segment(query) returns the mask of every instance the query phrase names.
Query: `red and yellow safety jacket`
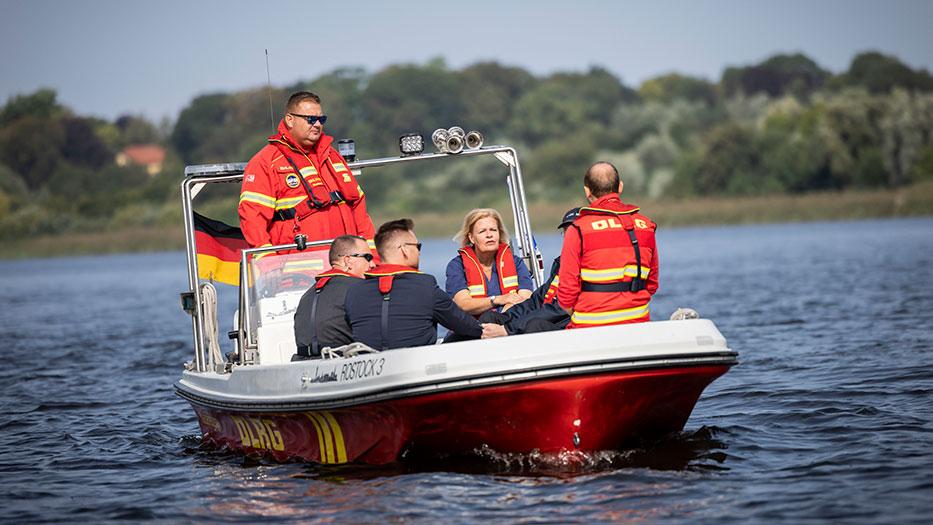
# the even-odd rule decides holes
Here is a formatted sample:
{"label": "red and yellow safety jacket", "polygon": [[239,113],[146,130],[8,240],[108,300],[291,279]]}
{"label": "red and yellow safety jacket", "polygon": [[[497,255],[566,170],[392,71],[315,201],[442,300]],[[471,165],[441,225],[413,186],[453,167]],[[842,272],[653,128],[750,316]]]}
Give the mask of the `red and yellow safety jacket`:
{"label": "red and yellow safety jacket", "polygon": [[[459,250],[464,269],[469,295],[474,298],[483,298],[488,296],[484,271],[474,250],[471,246],[465,246]],[[504,243],[500,243],[495,257],[498,278],[502,295],[517,291],[519,287],[517,269],[515,265],[513,253],[510,247]]]}
{"label": "red and yellow safety jacket", "polygon": [[559,287],[559,274],[556,274],[551,281],[542,301],[545,305],[546,304],[550,303],[557,299],[557,294]]}
{"label": "red and yellow safety jacket", "polygon": [[249,162],[245,168],[238,208],[241,229],[248,243],[254,247],[292,243],[296,234],[304,233],[309,241],[331,239],[344,234],[359,235],[366,239],[375,254],[374,236],[375,229],[366,209],[364,194],[343,158],[331,145],[334,138],[323,134],[310,151],[305,151],[293,143],[283,121],[279,123],[278,134],[268,137],[269,144],[262,148]]}
{"label": "red and yellow safety jacket", "polygon": [[566,232],[562,249],[559,277],[558,301],[561,306],[572,311],[570,328],[650,321],[649,302],[658,287],[658,259],[655,236],[656,225],[648,218],[638,213],[639,208],[621,202],[618,194],[609,194],[598,199],[582,209],[579,217]]}

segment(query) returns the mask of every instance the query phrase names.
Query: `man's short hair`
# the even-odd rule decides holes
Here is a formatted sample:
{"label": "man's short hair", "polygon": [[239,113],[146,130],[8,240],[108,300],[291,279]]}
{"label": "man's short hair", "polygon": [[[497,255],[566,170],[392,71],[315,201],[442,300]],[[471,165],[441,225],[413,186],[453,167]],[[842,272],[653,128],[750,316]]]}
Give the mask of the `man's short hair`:
{"label": "man's short hair", "polygon": [[363,241],[365,244],[365,238],[354,235],[343,235],[334,239],[331,244],[328,256],[330,264],[333,265],[344,255],[355,253],[355,246],[358,241]]}
{"label": "man's short hair", "polygon": [[301,102],[309,101],[321,105],[321,100],[319,96],[311,92],[305,91],[299,91],[292,94],[289,98],[285,106],[285,112],[286,114],[294,111]]}
{"label": "man's short hair", "polygon": [[590,191],[594,197],[599,198],[609,194],[618,192],[620,181],[619,172],[613,164],[605,161],[601,161],[595,163],[588,168],[584,178],[584,184]]}
{"label": "man's short hair", "polygon": [[389,249],[393,248],[392,244],[395,238],[401,233],[408,232],[412,232],[414,225],[412,220],[408,218],[403,218],[391,221],[382,224],[379,228],[374,239],[376,247],[381,259],[385,259]]}

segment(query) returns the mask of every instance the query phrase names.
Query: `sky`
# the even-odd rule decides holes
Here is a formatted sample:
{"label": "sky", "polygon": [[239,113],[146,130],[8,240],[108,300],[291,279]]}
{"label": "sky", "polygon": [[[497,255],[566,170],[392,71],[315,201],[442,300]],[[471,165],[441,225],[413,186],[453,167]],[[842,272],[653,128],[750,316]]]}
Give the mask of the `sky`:
{"label": "sky", "polygon": [[383,2],[361,0],[328,2],[280,0],[273,2],[174,0],[142,1],[0,0],[0,101],[44,87],[56,89],[59,101],[81,114],[112,119],[123,114],[140,114],[155,121],[174,118],[197,94],[227,92],[266,85],[265,49],[269,51],[271,80],[277,87],[308,80],[343,66],[361,66],[371,73],[393,63],[422,63],[441,56],[452,69],[491,60],[524,68],[539,76],[558,71],[584,71],[593,66],[605,67],[632,88],[649,78],[673,71],[717,80],[725,67],[754,64],[776,53],[803,52],[829,71],[843,72],[857,53],[872,49],[895,55],[912,67],[933,70],[933,1],[795,0],[765,1],[550,1],[519,2],[478,0]]}

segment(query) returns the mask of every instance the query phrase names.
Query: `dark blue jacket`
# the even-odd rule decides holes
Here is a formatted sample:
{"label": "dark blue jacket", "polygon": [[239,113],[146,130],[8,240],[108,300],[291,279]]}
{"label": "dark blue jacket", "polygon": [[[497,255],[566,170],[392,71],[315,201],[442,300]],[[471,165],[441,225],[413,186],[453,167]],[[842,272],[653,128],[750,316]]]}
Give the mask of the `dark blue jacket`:
{"label": "dark blue jacket", "polygon": [[549,277],[528,299],[509,308],[504,314],[510,318],[504,325],[509,334],[522,334],[528,322],[533,319],[542,319],[553,323],[561,328],[565,328],[571,318],[567,313],[558,303],[556,299],[545,305],[544,298],[553,280],[559,273],[560,257],[556,257],[553,261]]}
{"label": "dark blue jacket", "polygon": [[[478,338],[482,335],[482,326],[478,321],[455,305],[447,294],[439,288],[433,275],[419,273],[402,273],[394,276],[389,294],[388,321],[388,333],[384,341],[388,349],[411,347],[435,344],[437,339],[437,323],[441,324],[456,333]],[[351,287],[347,292],[346,305],[347,318],[355,341],[361,342],[375,349],[383,349],[382,321],[381,317],[383,296],[379,289],[379,278],[367,275],[367,280]]]}

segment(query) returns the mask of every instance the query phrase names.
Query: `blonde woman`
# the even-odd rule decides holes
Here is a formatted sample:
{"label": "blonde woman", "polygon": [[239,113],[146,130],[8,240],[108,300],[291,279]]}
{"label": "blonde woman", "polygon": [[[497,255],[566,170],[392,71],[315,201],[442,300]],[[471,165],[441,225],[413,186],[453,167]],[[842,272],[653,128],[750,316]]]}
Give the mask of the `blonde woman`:
{"label": "blonde woman", "polygon": [[515,256],[508,244],[508,235],[499,212],[493,209],[473,209],[465,216],[462,227],[454,239],[462,246],[455,257],[449,262],[446,271],[446,290],[456,304],[466,312],[477,317],[490,310],[504,311],[532,296],[533,282],[529,271],[523,261]]}

